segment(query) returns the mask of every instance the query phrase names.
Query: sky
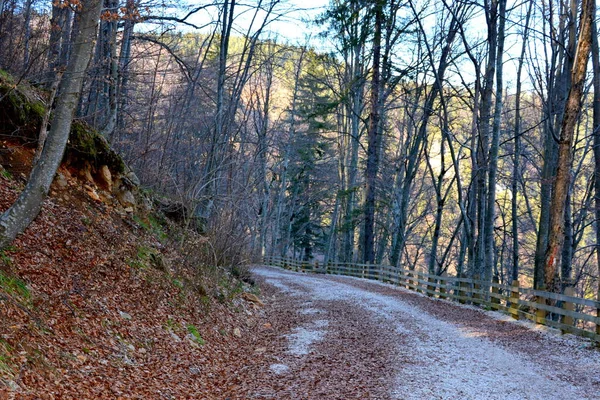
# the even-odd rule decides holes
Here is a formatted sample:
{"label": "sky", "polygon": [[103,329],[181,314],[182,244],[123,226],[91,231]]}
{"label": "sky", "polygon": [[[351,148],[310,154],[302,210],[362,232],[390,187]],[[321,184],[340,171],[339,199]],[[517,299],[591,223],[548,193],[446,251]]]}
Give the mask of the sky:
{"label": "sky", "polygon": [[[318,30],[310,22],[325,10],[330,0],[280,0],[270,18],[271,22],[266,27],[262,37],[277,37],[278,42],[287,42],[291,44],[305,44],[308,36],[314,41]],[[235,22],[232,35],[245,35],[255,13],[255,6],[259,0],[237,0],[235,8]],[[210,7],[197,13],[189,18],[190,23],[200,26],[205,26],[218,19],[218,7]],[[264,18],[265,13],[258,13],[253,27],[258,27]],[[198,6],[198,1],[189,0],[188,10]],[[190,26],[180,25],[176,28],[183,31],[193,30]],[[208,26],[200,31],[211,31],[214,26]],[[269,4],[270,0],[263,0],[263,4]],[[176,13],[181,16],[184,12]]]}
{"label": "sky", "polygon": [[273,32],[278,34],[283,39],[292,42],[297,41],[302,44],[307,36],[315,36],[318,30],[308,22],[304,22],[313,20],[324,11],[329,2],[328,0],[288,0],[289,9],[293,10],[283,17],[278,21],[274,21],[270,27]]}

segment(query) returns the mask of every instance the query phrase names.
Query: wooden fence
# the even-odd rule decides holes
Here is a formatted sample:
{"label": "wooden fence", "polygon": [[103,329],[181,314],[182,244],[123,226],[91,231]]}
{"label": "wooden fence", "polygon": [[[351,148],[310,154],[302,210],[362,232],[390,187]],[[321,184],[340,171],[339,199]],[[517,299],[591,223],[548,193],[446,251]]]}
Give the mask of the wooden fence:
{"label": "wooden fence", "polygon": [[497,280],[491,282],[463,277],[436,276],[417,271],[381,265],[330,262],[326,265],[321,265],[317,262],[312,262],[276,257],[269,257],[265,259],[265,264],[291,270],[297,271],[350,276],[381,281],[410,289],[432,297],[457,301],[463,304],[472,304],[486,309],[500,311],[510,315],[516,319],[527,319],[536,323],[560,329],[564,333],[570,333],[588,338],[600,345],[600,301],[574,296],[573,288],[567,287],[564,294],[560,294],[520,287],[516,280],[512,286],[500,284]]}

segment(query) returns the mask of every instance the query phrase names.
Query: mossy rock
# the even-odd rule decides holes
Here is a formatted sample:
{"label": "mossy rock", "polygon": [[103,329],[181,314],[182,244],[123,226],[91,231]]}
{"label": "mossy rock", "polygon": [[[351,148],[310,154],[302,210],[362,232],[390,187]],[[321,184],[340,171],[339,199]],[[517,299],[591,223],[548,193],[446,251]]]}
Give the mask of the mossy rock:
{"label": "mossy rock", "polygon": [[[14,78],[5,71],[0,70],[0,136],[13,138],[27,145],[35,145],[46,110],[44,99],[48,97],[46,92],[34,87],[24,81],[17,84]],[[108,141],[98,132],[81,120],[75,120],[72,125],[70,136],[63,161],[71,165],[79,167],[89,163],[95,171],[99,170],[103,165],[107,165],[113,174],[123,174],[126,169],[125,164],[120,156],[110,148]]]}
{"label": "mossy rock", "polygon": [[13,78],[4,71],[0,70],[0,135],[7,137],[14,137],[21,140],[32,141],[36,139],[45,113],[46,107],[43,97],[46,95],[39,90],[32,87],[23,81],[16,86]]}
{"label": "mossy rock", "polygon": [[122,159],[115,151],[111,149],[107,140],[97,131],[82,121],[77,120],[73,122],[67,147],[64,160],[73,165],[82,165],[87,161],[97,170],[103,165],[107,165],[113,174],[123,174],[126,169],[125,163]]}

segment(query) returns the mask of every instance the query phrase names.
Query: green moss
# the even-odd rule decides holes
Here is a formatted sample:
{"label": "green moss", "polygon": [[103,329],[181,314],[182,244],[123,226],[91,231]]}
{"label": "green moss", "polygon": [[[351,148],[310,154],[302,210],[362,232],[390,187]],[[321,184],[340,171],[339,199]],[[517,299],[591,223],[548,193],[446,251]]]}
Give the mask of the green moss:
{"label": "green moss", "polygon": [[72,163],[81,163],[88,161],[98,169],[103,165],[107,165],[113,174],[117,173],[121,174],[125,172],[126,168],[125,164],[120,156],[110,148],[108,141],[98,132],[82,121],[78,120],[73,122],[71,129],[69,140],[65,157]]}
{"label": "green moss", "polygon": [[188,324],[187,327],[188,333],[190,333],[194,340],[194,341],[200,345],[204,345],[205,341],[201,336],[197,328],[192,324]]}
{"label": "green moss", "polygon": [[127,264],[131,267],[139,269],[146,269],[150,266],[154,266],[158,269],[163,269],[159,266],[162,262],[162,256],[156,250],[146,246],[141,245],[137,248],[136,255],[136,259],[127,259]]}
{"label": "green moss", "polygon": [[0,70],[0,133],[11,136],[18,132],[19,137],[25,137],[28,139],[32,139],[36,138],[41,124],[46,111],[46,106],[41,100],[43,94],[25,82],[21,82],[16,88],[14,78],[4,71]]}
{"label": "green moss", "polygon": [[0,77],[2,81],[6,81],[1,83],[10,83],[14,84],[14,80],[11,74],[6,71],[2,69],[0,69]]}
{"label": "green moss", "polygon": [[0,251],[0,260],[7,266],[11,266],[13,261],[12,260],[4,251]]}
{"label": "green moss", "polygon": [[164,242],[168,237],[168,236],[165,230],[166,221],[158,216],[154,214],[148,214],[145,219],[137,215],[133,215],[133,220],[143,229],[148,232],[153,234],[160,242]]}
{"label": "green moss", "polygon": [[144,260],[148,260],[149,258],[154,252],[152,249],[146,246],[139,246],[137,250],[137,257],[140,259]]}
{"label": "green moss", "polygon": [[[10,344],[3,339],[0,339],[0,377],[8,378],[12,378],[15,374],[15,367],[11,359],[14,352],[14,350]],[[0,379],[0,383],[2,382]]]}
{"label": "green moss", "polygon": [[168,318],[164,325],[166,330],[175,331],[179,329],[180,329],[180,324],[177,323],[177,322],[170,318]]}
{"label": "green moss", "polygon": [[13,178],[12,174],[7,170],[0,166],[0,176],[8,180],[12,180]]}
{"label": "green moss", "polygon": [[[0,134],[10,137],[18,133],[15,139],[22,140],[26,143],[32,143],[37,138],[41,124],[46,112],[46,106],[40,99],[44,97],[44,93],[24,83],[15,88],[14,84],[10,84],[5,72],[0,70]],[[83,166],[87,161],[97,170],[104,165],[107,165],[113,174],[123,174],[126,170],[126,165],[120,156],[112,150],[106,139],[100,134],[82,121],[74,121],[72,126],[64,160],[76,166]],[[0,168],[0,175],[6,178],[10,178],[6,171]]]}
{"label": "green moss", "polygon": [[12,296],[20,297],[28,301],[31,297],[30,291],[25,282],[16,277],[8,275],[8,274],[0,270],[0,289],[6,293]]}
{"label": "green moss", "polygon": [[24,106],[28,118],[34,117],[35,119],[39,118],[41,123],[45,115],[46,111],[46,107],[42,102],[38,101],[34,102],[26,102]]}
{"label": "green moss", "polygon": [[133,219],[140,227],[146,231],[150,231],[150,225],[139,216],[137,215],[133,215]]}
{"label": "green moss", "polygon": [[183,290],[184,286],[183,282],[177,279],[173,278],[172,281],[173,285],[178,288]]}
{"label": "green moss", "polygon": [[90,127],[88,127],[80,121],[74,121],[72,125],[69,140],[68,149],[82,155],[92,158],[96,158],[98,154],[98,149],[96,148],[94,138]]}

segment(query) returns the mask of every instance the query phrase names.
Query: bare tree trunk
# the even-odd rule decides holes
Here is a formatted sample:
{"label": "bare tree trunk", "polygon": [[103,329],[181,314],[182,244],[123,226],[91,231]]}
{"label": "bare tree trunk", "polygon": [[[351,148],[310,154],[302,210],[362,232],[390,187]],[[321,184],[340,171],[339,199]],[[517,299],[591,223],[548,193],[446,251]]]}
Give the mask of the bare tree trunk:
{"label": "bare tree trunk", "polygon": [[532,10],[533,2],[530,1],[526,17],[521,52],[518,62],[516,82],[515,105],[514,140],[513,169],[513,173],[511,185],[512,195],[511,201],[512,229],[512,256],[511,281],[518,280],[519,268],[519,249],[518,208],[518,192],[519,178],[521,174],[520,169],[521,145],[520,139],[521,131],[521,107],[522,73],[527,45],[528,38],[529,24]]}
{"label": "bare tree trunk", "polygon": [[[597,273],[600,277],[600,53],[598,39],[598,30],[595,22],[593,27],[592,44],[593,80],[593,89],[594,93],[593,102],[593,135],[594,143],[593,147],[594,151],[594,200],[595,222],[596,251]],[[600,295],[600,278],[598,281],[598,292]]]}
{"label": "bare tree trunk", "polygon": [[48,69],[46,73],[45,86],[50,89],[54,83],[58,72],[65,67],[68,54],[69,45],[68,41],[70,33],[70,21],[72,12],[69,7],[63,7],[59,5],[53,5],[52,10],[52,17],[50,22],[51,26],[50,33],[48,55]]}
{"label": "bare tree trunk", "polygon": [[223,7],[221,25],[221,34],[219,48],[219,63],[217,79],[216,107],[215,111],[213,133],[210,139],[210,148],[204,168],[205,186],[205,193],[203,201],[203,205],[199,211],[206,219],[211,213],[217,186],[217,180],[215,176],[220,163],[219,156],[223,151],[222,147],[228,143],[223,137],[226,115],[225,91],[226,71],[229,48],[229,42],[231,30],[234,19],[235,0],[224,0]]}
{"label": "bare tree trunk", "polygon": [[43,117],[42,122],[38,136],[38,142],[36,147],[36,151],[34,157],[34,163],[37,163],[41,157],[48,134],[48,125],[52,112],[55,98],[57,93],[58,87],[63,75],[63,72],[57,72],[56,77],[50,89],[50,100],[49,98],[47,109]]}
{"label": "bare tree trunk", "polygon": [[[392,266],[398,266],[405,246],[409,198],[418,167],[423,144],[426,140],[427,128],[429,121],[434,112],[434,104],[439,95],[443,100],[442,87],[453,43],[458,31],[458,27],[463,21],[463,8],[460,4],[453,11],[453,17],[450,23],[448,31],[438,64],[435,68],[433,50],[426,39],[425,44],[435,80],[432,90],[427,95],[415,140],[410,146],[407,165],[401,168],[401,173],[404,172],[400,183],[397,195],[397,225],[395,229],[390,259]],[[424,35],[425,30],[418,16],[416,21]],[[418,13],[411,3],[416,17]]]}
{"label": "bare tree trunk", "polygon": [[[267,137],[269,130],[269,116],[271,104],[270,102],[273,78],[273,61],[269,58],[262,67],[266,75],[262,112],[261,119],[259,123],[257,134],[258,138],[258,158],[260,162],[260,183],[262,187],[262,198],[261,211],[259,223],[260,245],[261,256],[266,256],[267,232],[267,218],[270,213],[268,212],[270,195],[270,185],[267,179],[267,171],[268,167],[267,160],[267,156],[269,152]],[[259,92],[256,97],[260,97]]]}
{"label": "bare tree trunk", "polygon": [[[32,4],[33,0],[25,0],[24,21],[24,25],[25,25],[23,42],[24,44],[23,71],[27,71],[29,66],[30,56],[30,50],[31,28],[31,12]],[[1,14],[1,8],[0,11]]]}
{"label": "bare tree trunk", "polygon": [[[487,254],[487,238],[491,228],[493,240],[493,227],[488,226],[489,187],[487,179],[490,171],[490,159],[491,153],[490,142],[492,130],[492,114],[494,79],[496,73],[498,49],[498,5],[497,0],[485,1],[485,13],[487,25],[487,36],[488,46],[487,61],[484,74],[478,123],[478,136],[476,154],[477,163],[476,186],[476,206],[478,234],[476,244],[476,258],[474,274],[484,277],[488,275]],[[493,208],[496,203],[492,203]]]}
{"label": "bare tree trunk", "polygon": [[[104,124],[101,133],[107,138],[111,138],[117,124],[118,104],[117,98],[119,89],[119,61],[117,55],[117,33],[118,27],[117,20],[112,19],[109,23],[108,28],[108,39],[106,54],[108,65],[107,87],[108,107],[104,112]],[[109,12],[116,13],[118,10],[118,0],[109,0]]]}
{"label": "bare tree trunk", "polygon": [[425,149],[425,153],[428,169],[430,173],[435,192],[436,210],[435,214],[434,231],[432,237],[432,241],[429,259],[428,262],[428,273],[434,275],[436,270],[438,246],[442,221],[442,217],[444,206],[445,198],[442,192],[444,177],[446,172],[445,159],[445,142],[443,139],[440,143],[440,170],[436,179],[434,171],[432,166],[429,154],[429,150]]}
{"label": "bare tree trunk", "polygon": [[43,199],[47,194],[57,169],[62,159],[81,91],[85,74],[92,53],[102,2],[98,0],[93,0],[89,2],[84,0],[78,15],[79,20],[78,29],[74,37],[73,52],[61,81],[55,109],[51,124],[52,128],[45,145],[40,161],[35,165],[25,188],[13,205],[0,217],[0,248],[4,248],[12,242],[18,234],[24,231],[38,214],[41,209]]}
{"label": "bare tree trunk", "polygon": [[363,47],[361,42],[357,39],[357,44],[352,48],[354,58],[352,64],[352,103],[350,109],[350,122],[351,136],[348,142],[349,146],[349,162],[348,169],[346,205],[344,216],[344,234],[342,260],[346,262],[352,262],[353,258],[355,243],[355,233],[354,212],[356,204],[358,165],[358,154],[360,138],[360,116],[363,105],[363,96],[364,80],[362,76],[363,70],[361,59],[363,51]]}
{"label": "bare tree trunk", "polygon": [[105,130],[109,140],[113,141],[115,132],[120,136],[124,127],[124,116],[128,101],[129,73],[129,64],[131,60],[131,50],[135,20],[134,14],[136,8],[136,4],[135,0],[126,0],[126,14],[127,18],[125,19],[119,56],[118,67],[119,78],[117,82],[117,101],[118,103],[114,112],[116,116],[115,126],[112,131]]}
{"label": "bare tree trunk", "polygon": [[380,74],[381,50],[382,28],[384,16],[383,13],[383,2],[378,0],[375,5],[375,20],[373,44],[373,57],[371,91],[371,109],[369,117],[368,140],[366,175],[366,192],[365,197],[363,251],[363,262],[373,264],[375,255],[374,252],[374,231],[375,199],[375,190],[379,159],[379,149],[381,139],[379,133],[380,113],[381,78]]}
{"label": "bare tree trunk", "polygon": [[327,266],[330,260],[335,246],[334,247],[336,232],[336,224],[338,219],[338,215],[340,202],[340,197],[339,192],[336,197],[333,214],[332,213],[331,221],[329,229],[327,244],[325,251],[324,264],[325,268]]}
{"label": "bare tree trunk", "polygon": [[284,206],[285,194],[287,189],[288,179],[288,169],[293,141],[296,135],[296,126],[295,122],[300,85],[300,79],[303,67],[303,63],[307,47],[303,46],[298,57],[298,63],[295,67],[294,76],[294,86],[292,96],[290,114],[290,120],[289,137],[283,152],[283,159],[280,172],[281,182],[277,199],[275,222],[275,228],[272,233],[273,236],[271,250],[271,255],[275,254],[276,242],[281,235],[279,250],[279,254],[283,257],[287,256],[287,251],[284,252],[284,237],[286,241],[291,224],[289,219],[285,225],[285,232],[283,229],[283,225],[281,221]]}
{"label": "bare tree trunk", "polygon": [[[550,228],[551,196],[558,151],[557,138],[559,134],[559,128],[562,124],[564,115],[566,98],[571,82],[571,73],[576,46],[576,21],[577,3],[562,1],[560,5],[559,27],[558,33],[550,23],[549,31],[551,36],[551,62],[546,65],[548,93],[544,107],[544,150],[541,182],[540,205],[540,212],[536,242],[536,249],[534,263],[534,288],[539,289],[544,288],[545,276],[545,257],[548,243]],[[550,9],[546,11],[552,19],[554,10]]]}
{"label": "bare tree trunk", "polygon": [[561,280],[561,291],[567,285],[570,280],[572,269],[573,246],[574,242],[571,197],[570,193],[567,193],[567,197],[565,203],[564,228],[564,235],[565,237],[561,257],[561,272],[560,276]]}
{"label": "bare tree trunk", "polygon": [[493,17],[497,19],[498,27],[496,31],[497,45],[495,49],[489,50],[496,53],[496,91],[495,106],[488,166],[489,170],[488,191],[484,229],[485,255],[485,261],[484,276],[486,281],[491,282],[496,256],[494,240],[495,233],[494,231],[496,210],[496,187],[501,117],[503,108],[503,59],[505,32],[506,0],[499,0],[496,6],[499,9],[493,13]]}
{"label": "bare tree trunk", "polygon": [[587,65],[592,41],[592,26],[595,13],[595,0],[583,0],[580,21],[579,38],[572,73],[571,86],[565,107],[565,111],[560,133],[558,158],[556,178],[553,185],[550,213],[550,229],[548,243],[545,258],[545,285],[547,290],[555,291],[560,289],[555,277],[561,258],[561,253],[565,238],[563,225],[565,216],[565,205],[571,180],[572,145],[575,128],[581,109]]}

